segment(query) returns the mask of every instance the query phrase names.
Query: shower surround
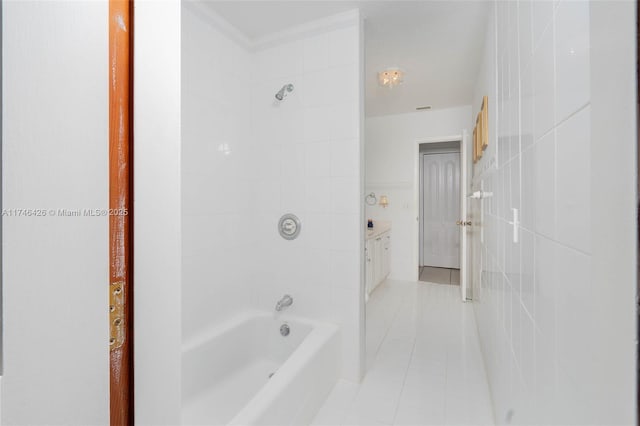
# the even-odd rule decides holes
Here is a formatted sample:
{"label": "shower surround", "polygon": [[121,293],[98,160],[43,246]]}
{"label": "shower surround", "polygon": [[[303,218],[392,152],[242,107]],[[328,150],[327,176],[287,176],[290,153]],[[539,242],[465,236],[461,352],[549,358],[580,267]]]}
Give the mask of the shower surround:
{"label": "shower surround", "polygon": [[[285,31],[259,40],[249,40],[225,23],[203,3],[182,2],[182,172],[182,346],[220,327],[239,314],[253,310],[274,313],[275,303],[287,293],[295,300],[284,314],[339,325],[340,366],[335,375],[357,381],[361,373],[360,341],[363,313],[361,292],[362,270],[361,142],[362,104],[362,51],[361,20],[356,10]],[[293,213],[302,221],[302,231],[296,240],[281,239],[277,227],[279,218],[286,213]],[[276,92],[290,83],[294,88],[281,100],[276,99]]]}

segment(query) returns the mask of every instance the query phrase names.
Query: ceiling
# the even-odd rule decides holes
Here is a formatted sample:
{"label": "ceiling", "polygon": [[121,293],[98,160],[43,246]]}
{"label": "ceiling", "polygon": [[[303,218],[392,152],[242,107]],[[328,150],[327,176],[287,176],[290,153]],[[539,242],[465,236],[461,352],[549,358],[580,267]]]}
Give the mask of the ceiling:
{"label": "ceiling", "polygon": [[[373,116],[413,112],[418,107],[429,105],[434,109],[470,104],[483,46],[489,2],[476,0],[462,1],[443,0],[405,1],[351,1],[345,0],[249,1],[236,0],[232,1],[207,1],[206,5],[251,40],[334,14],[359,7],[365,19],[365,82],[366,86],[365,105],[367,116]],[[405,83],[392,89],[378,86],[377,72],[389,67],[399,67],[405,71]]]}

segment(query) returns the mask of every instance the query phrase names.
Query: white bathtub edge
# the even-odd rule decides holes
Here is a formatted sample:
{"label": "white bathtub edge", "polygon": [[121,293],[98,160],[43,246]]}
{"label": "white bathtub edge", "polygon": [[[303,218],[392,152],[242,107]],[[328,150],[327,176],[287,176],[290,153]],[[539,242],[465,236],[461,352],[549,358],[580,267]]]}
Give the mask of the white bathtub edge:
{"label": "white bathtub edge", "polygon": [[[264,421],[265,414],[277,403],[278,398],[285,394],[288,387],[292,385],[295,380],[301,380],[301,376],[308,364],[316,360],[317,355],[330,344],[333,338],[337,350],[336,357],[338,357],[340,344],[339,335],[339,327],[333,324],[320,322],[299,318],[294,320],[312,325],[313,329],[300,346],[294,352],[279,371],[272,378],[229,423],[229,425],[242,426],[261,424],[271,424]],[[294,417],[297,418],[301,417],[301,412],[305,407],[292,406],[291,410],[297,410]],[[331,385],[337,381],[339,372],[335,370],[332,375],[334,376]],[[328,393],[323,390],[322,394]],[[309,395],[305,399],[305,403]]]}
{"label": "white bathtub edge", "polygon": [[315,329],[316,327],[331,326],[337,328],[339,327],[332,323],[318,321],[302,317],[284,314],[277,316],[270,312],[261,310],[251,310],[249,309],[231,317],[223,322],[207,328],[186,339],[181,346],[181,352],[184,353],[194,350],[223,334],[235,328],[242,323],[252,318],[259,317],[282,320],[283,322],[294,321],[310,326]]}

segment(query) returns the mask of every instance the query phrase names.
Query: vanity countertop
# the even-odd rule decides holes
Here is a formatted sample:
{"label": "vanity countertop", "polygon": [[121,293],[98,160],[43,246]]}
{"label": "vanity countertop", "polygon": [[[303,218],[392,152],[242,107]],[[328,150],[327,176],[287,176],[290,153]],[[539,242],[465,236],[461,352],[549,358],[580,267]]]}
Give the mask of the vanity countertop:
{"label": "vanity countertop", "polygon": [[367,228],[366,235],[367,240],[375,238],[386,232],[391,230],[391,222],[383,221],[374,221],[374,228]]}

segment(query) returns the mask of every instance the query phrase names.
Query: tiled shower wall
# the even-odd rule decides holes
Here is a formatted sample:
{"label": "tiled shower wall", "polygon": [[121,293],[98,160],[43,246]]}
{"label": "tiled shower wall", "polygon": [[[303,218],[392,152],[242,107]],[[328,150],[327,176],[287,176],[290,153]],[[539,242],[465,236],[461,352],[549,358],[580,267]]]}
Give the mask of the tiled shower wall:
{"label": "tiled shower wall", "polygon": [[[252,157],[251,175],[253,192],[250,208],[253,214],[251,228],[255,238],[248,260],[253,268],[253,284],[258,308],[272,312],[277,301],[286,293],[294,297],[294,303],[288,313],[341,324],[344,376],[358,380],[359,351],[361,252],[361,210],[362,206],[361,187],[361,43],[359,15],[353,11],[331,19],[334,23],[328,28],[262,49],[256,53],[252,75],[251,121],[252,125],[251,151]],[[285,213],[294,213],[302,221],[302,230],[297,240],[288,241],[280,237],[277,230],[278,219]],[[294,90],[282,101],[277,101],[273,95],[285,84],[294,84]]]}
{"label": "tiled shower wall", "polygon": [[[611,389],[622,388],[623,383],[603,373],[617,357],[608,355],[599,340],[609,331],[615,333],[615,328],[603,324],[607,315],[597,299],[600,284],[592,279],[591,196],[592,157],[591,152],[591,114],[590,1],[498,1],[494,3],[488,28],[483,65],[479,75],[473,107],[474,121],[484,94],[489,96],[489,146],[482,159],[474,167],[473,188],[493,192],[493,198],[470,202],[474,222],[483,224],[474,235],[476,268],[473,281],[476,312],[497,421],[503,424],[548,424],[627,423],[631,419],[628,407],[619,407]],[[518,242],[513,241],[513,208],[519,211]],[[620,348],[610,347],[612,355]]]}
{"label": "tiled shower wall", "polygon": [[251,306],[254,299],[250,285],[251,220],[250,149],[250,116],[247,110],[250,100],[250,75],[251,53],[211,25],[201,10],[189,2],[182,2],[182,171],[182,337],[184,341]]}
{"label": "tiled shower wall", "polygon": [[[183,244],[182,319],[183,341],[247,309],[274,311],[275,304],[285,294],[290,294],[295,301],[286,313],[340,324],[343,343],[343,375],[353,380],[359,379],[360,353],[362,236],[361,151],[361,19],[355,10],[301,27],[267,42],[245,46],[217,28],[201,7],[186,1],[183,5],[182,98],[182,212]],[[288,241],[280,238],[277,228],[278,220],[285,212],[297,215],[303,224],[299,239]],[[294,90],[282,101],[276,101],[275,94],[284,84],[294,84]]]}

